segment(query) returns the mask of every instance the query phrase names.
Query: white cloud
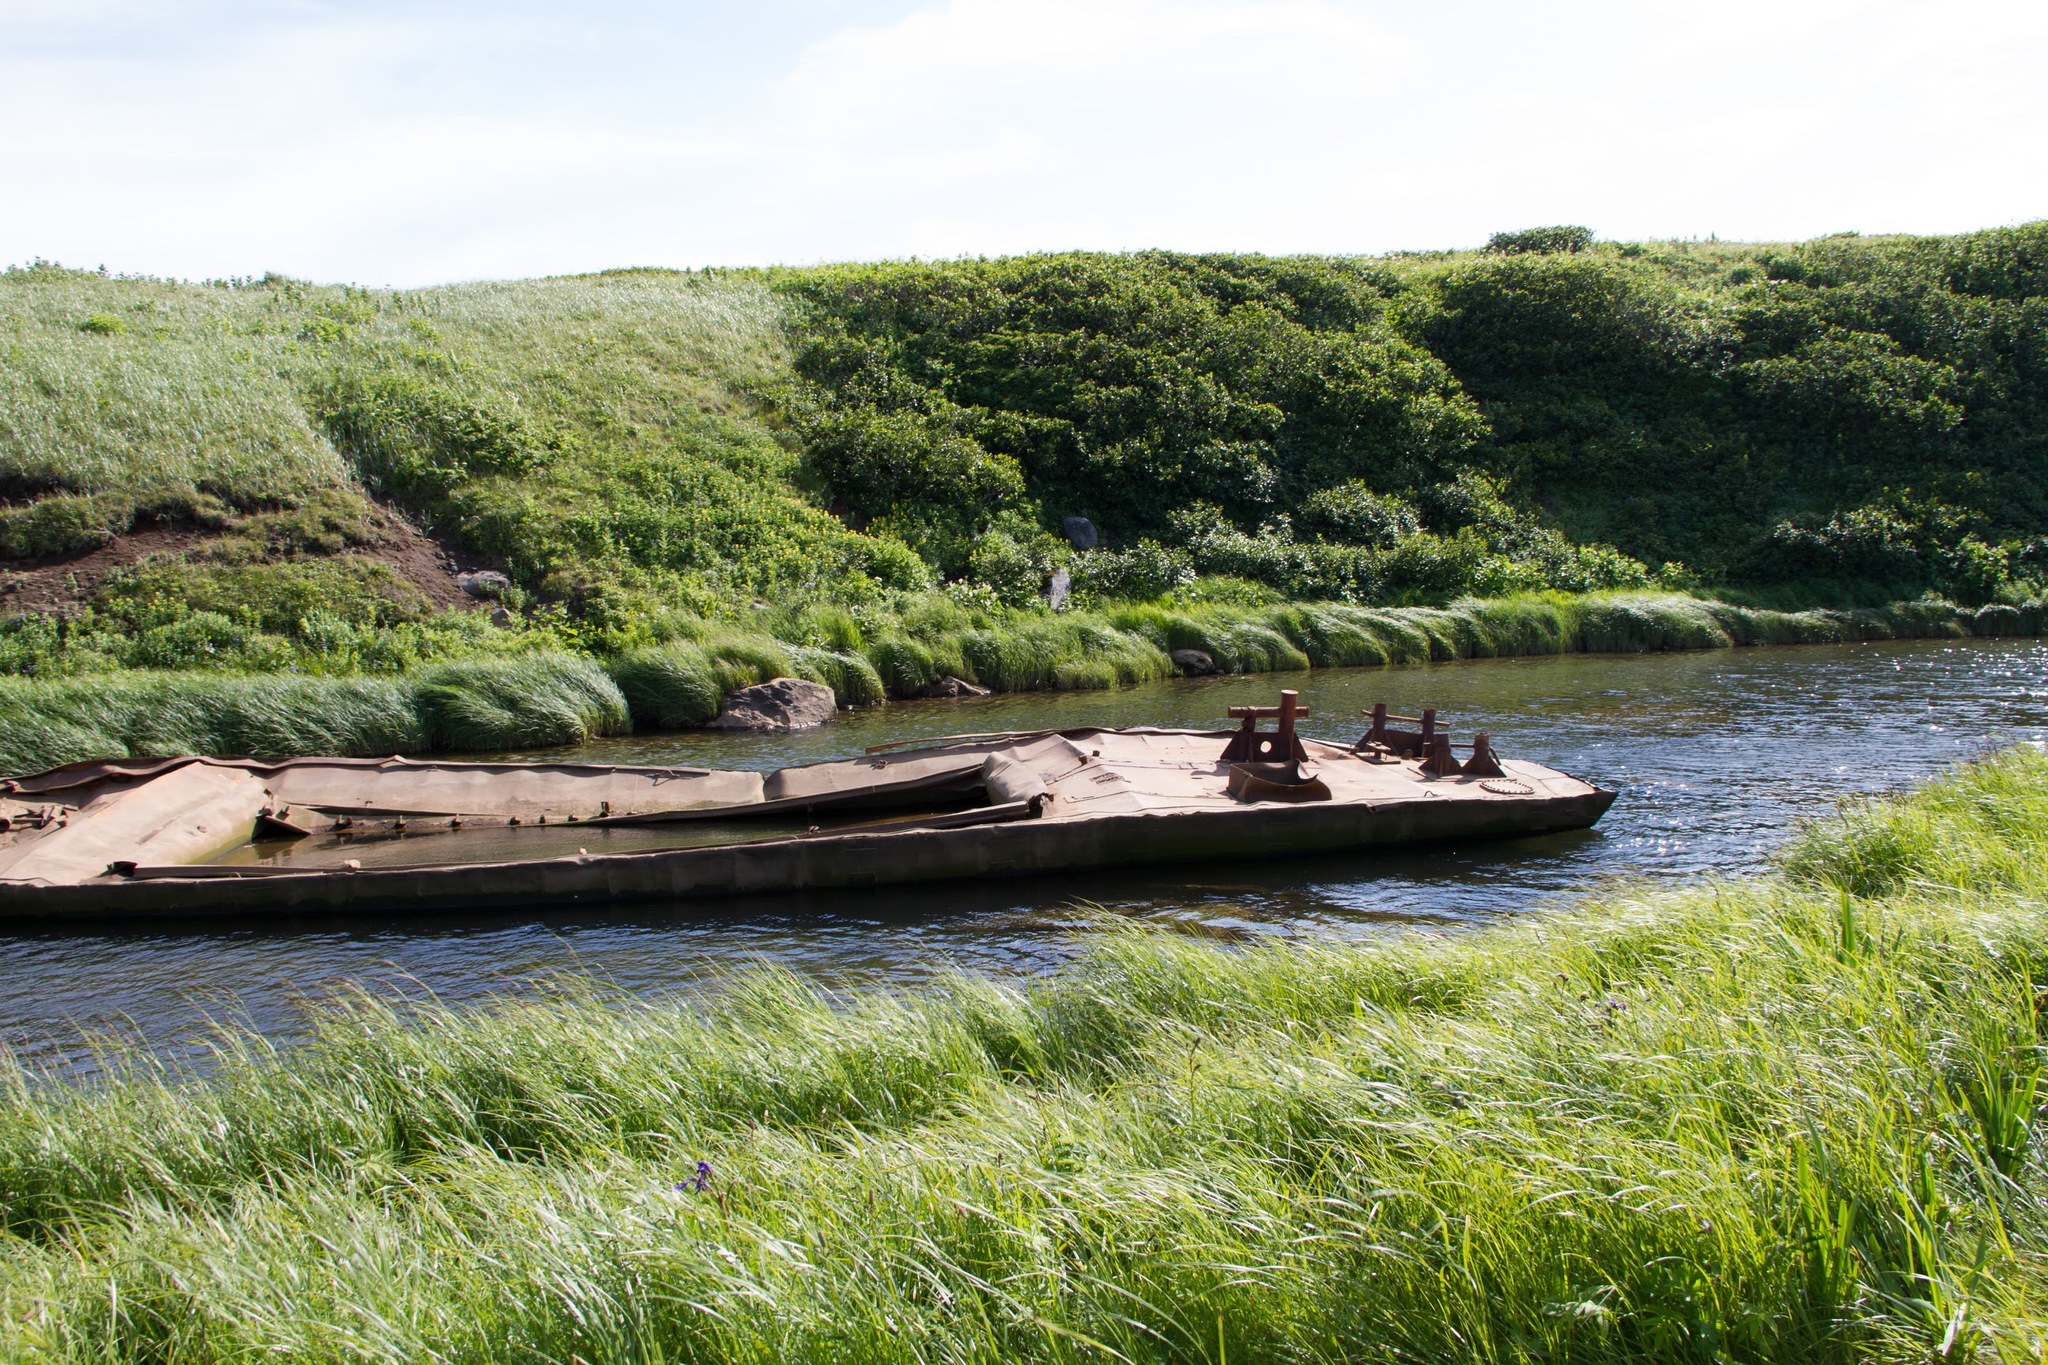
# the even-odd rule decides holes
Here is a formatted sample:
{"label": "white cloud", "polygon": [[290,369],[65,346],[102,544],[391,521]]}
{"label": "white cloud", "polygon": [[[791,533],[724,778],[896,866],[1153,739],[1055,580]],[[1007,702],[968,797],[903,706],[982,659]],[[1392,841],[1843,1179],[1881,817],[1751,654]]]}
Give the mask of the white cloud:
{"label": "white cloud", "polygon": [[538,18],[476,19],[439,8],[184,10],[152,21],[146,6],[12,7],[6,20],[25,40],[0,54],[0,114],[16,132],[0,194],[0,260],[34,256],[189,276],[263,270],[394,283],[644,263],[693,264],[1086,247],[1353,251],[1474,243],[1494,229],[1548,221],[1582,221],[1609,235],[1794,236],[1840,229],[1952,230],[2048,214],[2047,7],[1982,0],[1731,0],[1711,9],[1588,0],[1568,13],[1529,5],[1136,0],[941,0],[881,21],[798,36],[706,29],[703,14],[561,29]]}

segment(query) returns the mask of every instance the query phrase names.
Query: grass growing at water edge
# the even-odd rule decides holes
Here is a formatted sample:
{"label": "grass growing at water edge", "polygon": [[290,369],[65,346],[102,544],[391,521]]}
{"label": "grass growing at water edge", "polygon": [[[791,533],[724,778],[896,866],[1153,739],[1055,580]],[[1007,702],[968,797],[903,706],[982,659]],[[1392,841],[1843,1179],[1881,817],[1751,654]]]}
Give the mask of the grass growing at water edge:
{"label": "grass growing at water edge", "polygon": [[[0,774],[18,774],[88,758],[203,753],[380,755],[421,750],[484,752],[579,742],[598,735],[699,725],[715,716],[727,691],[777,676],[796,675],[830,686],[843,707],[921,696],[949,674],[997,691],[1106,689],[1174,674],[1170,651],[1201,650],[1226,674],[1586,652],[1621,652],[1902,638],[2039,634],[2041,603],[1966,610],[1929,598],[1880,610],[1778,612],[1677,595],[1625,593],[1459,600],[1443,608],[1373,608],[1334,603],[1254,603],[1174,597],[1064,612],[968,608],[943,594],[907,595],[893,609],[856,612],[813,605],[765,613],[745,626],[671,613],[607,634],[579,635],[555,622],[516,629],[408,623],[385,630],[336,628],[342,643],[214,633],[234,623],[208,612],[139,634],[140,644],[210,651],[197,656],[225,667],[65,676],[56,637],[0,636],[0,667],[10,644],[53,666],[50,676],[0,677]],[[432,658],[437,647],[451,655],[401,672],[349,676],[364,660]],[[231,671],[290,658],[319,676]],[[103,660],[103,635],[87,634],[91,659]]]}
{"label": "grass growing at water edge", "polygon": [[[1794,875],[1666,893],[1622,892],[1464,937],[1409,935],[1365,948],[1275,942],[1235,951],[1157,933],[1111,933],[1073,970],[1024,987],[965,980],[913,996],[829,997],[785,973],[751,972],[706,1008],[630,1004],[581,987],[467,1014],[354,999],[323,1012],[315,1042],[284,1052],[233,1039],[211,1079],[183,1082],[136,1062],[95,1087],[10,1077],[0,1089],[0,1354],[55,1359],[206,1361],[269,1353],[364,1360],[1056,1361],[2039,1359],[2048,1275],[2038,1121],[2041,992],[2048,987],[2048,757],[2024,750],[1961,770],[1920,794],[1817,825],[1786,851]],[[1856,894],[1880,844],[1894,872],[1879,897]]]}

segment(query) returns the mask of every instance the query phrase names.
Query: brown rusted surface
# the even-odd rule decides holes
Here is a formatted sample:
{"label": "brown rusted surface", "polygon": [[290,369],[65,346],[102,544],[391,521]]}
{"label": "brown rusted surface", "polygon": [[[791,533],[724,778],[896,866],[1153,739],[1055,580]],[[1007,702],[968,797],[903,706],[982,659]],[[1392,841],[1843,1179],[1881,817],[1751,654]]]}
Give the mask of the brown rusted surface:
{"label": "brown rusted surface", "polygon": [[[1256,763],[1298,762],[1307,757],[1296,731],[1296,719],[1309,716],[1309,710],[1298,705],[1298,691],[1282,689],[1278,706],[1235,706],[1228,708],[1228,716],[1241,721],[1241,727],[1222,754],[1225,762]],[[1270,734],[1259,732],[1256,722],[1263,718],[1277,718],[1276,730]]]}
{"label": "brown rusted surface", "polygon": [[[129,771],[62,788],[67,805],[157,791],[158,785],[242,780],[314,832],[296,842],[242,846],[218,858],[96,848],[94,868],[72,856],[64,874],[22,878],[0,868],[0,920],[242,913],[255,909],[404,909],[689,897],[988,876],[1129,863],[1296,855],[1441,838],[1494,837],[1590,826],[1614,796],[1550,768],[1488,754],[1501,776],[1433,774],[1420,763],[1290,735],[1302,757],[1269,769],[1223,759],[1217,751],[1227,732],[1086,729],[984,737],[760,775],[589,765],[191,762],[143,777]],[[0,799],[0,813],[24,817],[0,847],[44,845],[54,854],[71,831],[48,818],[54,796],[34,796],[43,824]],[[550,807],[534,819],[347,815],[347,811],[483,806],[486,792],[499,806]],[[130,877],[101,875],[116,860],[137,865]],[[595,854],[576,848],[602,838],[625,840]],[[738,793],[736,801],[701,800],[720,791]],[[308,810],[342,813],[307,822]]]}
{"label": "brown rusted surface", "polygon": [[0,881],[82,882],[103,876],[111,863],[125,860],[199,864],[249,841],[262,812],[273,804],[261,778],[244,770],[187,764],[147,782],[102,792],[35,828],[11,830],[0,838]]}
{"label": "brown rusted surface", "polygon": [[1283,763],[1235,763],[1230,766],[1226,790],[1234,798],[1242,802],[1276,801],[1290,802],[1330,800],[1333,795],[1327,784],[1313,774],[1304,771],[1299,763],[1290,761]]}
{"label": "brown rusted surface", "polygon": [[[1436,712],[1434,708],[1424,710],[1419,718],[1390,714],[1385,703],[1378,703],[1371,712],[1372,725],[1355,747],[1360,750],[1375,750],[1405,758],[1421,758],[1429,753],[1436,733]],[[1389,721],[1418,725],[1414,731],[1392,728]]]}

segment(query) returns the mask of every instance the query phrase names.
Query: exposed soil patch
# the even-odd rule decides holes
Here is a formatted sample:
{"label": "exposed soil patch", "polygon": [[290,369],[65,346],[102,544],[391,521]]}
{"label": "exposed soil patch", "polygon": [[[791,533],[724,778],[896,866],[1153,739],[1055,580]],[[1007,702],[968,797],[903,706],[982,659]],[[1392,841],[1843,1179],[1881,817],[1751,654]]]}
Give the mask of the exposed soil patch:
{"label": "exposed soil patch", "polygon": [[[174,558],[229,541],[229,534],[181,525],[138,523],[129,533],[93,550],[33,559],[0,560],[0,615],[70,612],[85,604],[109,575],[153,558]],[[456,586],[456,570],[478,565],[457,561],[450,551],[389,506],[373,505],[363,524],[363,537],[348,546],[350,553],[382,563],[419,588],[437,609],[484,606]]]}

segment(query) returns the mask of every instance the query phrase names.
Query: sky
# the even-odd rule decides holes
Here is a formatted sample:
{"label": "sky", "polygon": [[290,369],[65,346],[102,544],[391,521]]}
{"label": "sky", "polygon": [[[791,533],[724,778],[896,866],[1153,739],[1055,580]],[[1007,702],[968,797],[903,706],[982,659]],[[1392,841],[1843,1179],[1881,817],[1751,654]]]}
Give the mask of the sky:
{"label": "sky", "polygon": [[263,274],[397,287],[641,265],[687,267],[1016,253],[1075,248],[1361,253],[1480,245],[1494,231],[1565,221],[1613,238],[1795,239],[1835,232],[1951,232],[2048,216],[2048,3],[2001,0],[1721,0],[1711,5],[1581,0],[1569,5],[1449,0],[760,0],[720,4],[171,0],[0,0],[0,264],[36,260],[187,279]]}

